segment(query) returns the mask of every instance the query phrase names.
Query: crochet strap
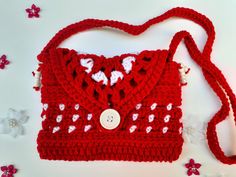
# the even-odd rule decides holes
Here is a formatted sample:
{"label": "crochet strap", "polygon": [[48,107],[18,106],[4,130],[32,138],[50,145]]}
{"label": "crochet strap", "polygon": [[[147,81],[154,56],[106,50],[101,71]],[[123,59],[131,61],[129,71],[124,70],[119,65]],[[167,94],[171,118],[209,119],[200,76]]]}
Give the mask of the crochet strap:
{"label": "crochet strap", "polygon": [[62,42],[67,38],[76,33],[84,31],[90,29],[100,27],[110,27],[118,29],[123,31],[132,35],[139,35],[150,27],[154,24],[159,23],[169,18],[174,17],[178,17],[187,19],[192,21],[198,24],[204,28],[208,36],[206,43],[202,52],[200,52],[195,43],[193,39],[189,33],[185,31],[178,32],[174,37],[170,45],[169,52],[169,60],[172,60],[174,54],[179,43],[183,38],[189,52],[191,56],[198,65],[202,68],[203,74],[209,84],[216,93],[220,99],[222,103],[222,107],[213,117],[208,124],[207,133],[208,144],[211,150],[218,160],[226,164],[236,164],[236,156],[226,156],[222,150],[220,146],[218,141],[216,129],[216,125],[222,121],[228,116],[230,109],[230,104],[234,113],[235,123],[236,121],[236,101],[235,96],[229,86],[220,70],[210,61],[211,57],[212,46],[215,38],[215,34],[214,27],[209,19],[205,16],[191,9],[177,7],[170,10],[163,14],[159,16],[149,20],[141,25],[131,25],[126,23],[110,20],[87,19],[71,25],[63,29],[56,34],[49,42],[40,54],[47,54],[51,48],[56,48]]}
{"label": "crochet strap", "polygon": [[[202,53],[199,51],[192,37],[188,32],[184,31],[179,31],[181,32],[176,33],[171,42],[169,52],[169,59],[172,60],[178,45],[181,41],[183,39],[188,50],[190,54],[193,59],[201,68],[204,76],[207,81],[211,87],[220,99],[222,104],[221,108],[213,117],[208,123],[207,132],[207,138],[209,147],[217,159],[226,164],[236,164],[236,155],[230,156],[226,156],[220,147],[217,135],[216,129],[216,125],[222,121],[226,119],[229,114],[230,106],[232,107],[234,118],[236,124],[236,99],[234,94],[220,70],[210,61],[210,54],[203,51]],[[213,46],[204,46],[210,48]]]}
{"label": "crochet strap", "polygon": [[87,30],[100,27],[109,27],[118,29],[123,31],[132,35],[139,35],[153,25],[161,22],[167,19],[174,17],[178,17],[188,19],[200,25],[206,30],[208,37],[206,44],[203,50],[205,54],[210,54],[212,49],[208,47],[212,45],[214,41],[215,35],[215,33],[214,28],[210,20],[205,16],[191,9],[179,7],[175,8],[171,9],[163,14],[154,18],[149,20],[141,25],[131,25],[127,23],[111,20],[88,19],[72,24],[59,31],[49,42],[46,46],[41,53],[47,53],[50,48],[54,48],[58,47],[60,43],[74,34]]}

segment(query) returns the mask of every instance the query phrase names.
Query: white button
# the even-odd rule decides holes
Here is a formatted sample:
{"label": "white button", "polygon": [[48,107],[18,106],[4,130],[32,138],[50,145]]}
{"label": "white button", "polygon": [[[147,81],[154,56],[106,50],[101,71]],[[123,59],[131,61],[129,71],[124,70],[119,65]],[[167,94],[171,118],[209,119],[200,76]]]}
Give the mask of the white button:
{"label": "white button", "polygon": [[118,112],[116,110],[112,109],[107,109],[103,111],[100,116],[100,124],[101,124],[103,128],[110,130],[115,129],[120,123],[120,116]]}

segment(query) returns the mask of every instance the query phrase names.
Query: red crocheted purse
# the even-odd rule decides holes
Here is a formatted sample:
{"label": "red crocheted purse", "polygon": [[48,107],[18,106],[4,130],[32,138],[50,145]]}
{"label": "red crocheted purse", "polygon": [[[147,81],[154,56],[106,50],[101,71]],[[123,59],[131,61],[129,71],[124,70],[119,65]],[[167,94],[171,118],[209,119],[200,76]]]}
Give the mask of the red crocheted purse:
{"label": "red crocheted purse", "polygon": [[[40,64],[36,76],[42,82],[41,92],[43,107],[42,115],[43,119],[42,126],[37,139],[39,155],[42,159],[59,160],[116,160],[139,161],[170,161],[177,160],[182,150],[183,139],[182,134],[181,88],[185,80],[181,80],[180,73],[184,74],[188,71],[172,60],[178,44],[183,40],[193,60],[201,67],[204,77],[220,99],[222,104],[221,108],[208,123],[207,136],[209,147],[218,160],[226,164],[236,164],[236,156],[226,156],[219,145],[216,130],[216,125],[227,117],[231,106],[236,118],[236,98],[221,72],[211,61],[211,53],[215,35],[214,27],[208,18],[191,9],[177,7],[170,10],[160,16],[153,18],[141,25],[132,25],[117,21],[107,20],[87,19],[68,26],[57,33],[38,56]],[[165,20],[171,17],[179,17],[191,20],[200,25],[206,30],[208,37],[202,53],[197,47],[191,35],[186,31],[180,31],[174,35],[168,50],[146,50],[138,54],[124,54],[110,58],[93,54],[81,54],[73,50],[57,47],[61,42],[75,33],[94,28],[107,27],[116,28],[132,35],[139,35],[152,25]],[[36,85],[35,89],[39,89],[39,85]]]}

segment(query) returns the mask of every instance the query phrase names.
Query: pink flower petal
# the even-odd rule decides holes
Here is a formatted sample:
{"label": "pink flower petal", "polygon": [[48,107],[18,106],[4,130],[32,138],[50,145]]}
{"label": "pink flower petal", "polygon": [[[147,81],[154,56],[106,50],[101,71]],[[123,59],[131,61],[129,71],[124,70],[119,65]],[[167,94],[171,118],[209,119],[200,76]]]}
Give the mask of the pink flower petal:
{"label": "pink flower petal", "polygon": [[1,172],[2,170],[3,172],[7,170],[8,169],[7,166],[2,166],[1,168]]}
{"label": "pink flower petal", "polygon": [[14,168],[12,171],[12,172],[14,175],[17,171],[18,170]]}
{"label": "pink flower petal", "polygon": [[39,14],[35,14],[34,16],[38,18],[39,16]]}
{"label": "pink flower petal", "polygon": [[28,13],[31,13],[31,9],[28,8],[24,10]]}
{"label": "pink flower petal", "polygon": [[31,8],[34,9],[36,9],[38,7],[34,4],[32,4]]}
{"label": "pink flower petal", "polygon": [[189,163],[190,165],[194,165],[195,163],[196,162],[192,159],[190,159]]}
{"label": "pink flower petal", "polygon": [[198,168],[202,167],[201,166],[201,164],[199,163],[195,163],[195,167]]}
{"label": "pink flower petal", "polygon": [[36,13],[40,12],[40,8],[39,7],[35,7],[37,8],[34,8],[34,10]]}
{"label": "pink flower petal", "polygon": [[9,169],[10,171],[14,169],[14,166],[13,165],[9,165],[8,167],[8,171]]}
{"label": "pink flower petal", "polygon": [[192,169],[188,169],[187,174],[189,176],[191,176],[193,173]]}
{"label": "pink flower petal", "polygon": [[187,168],[190,168],[191,167],[189,163],[185,164],[186,169]]}
{"label": "pink flower petal", "polygon": [[10,63],[7,59],[5,62],[5,65],[8,65]]}
{"label": "pink flower petal", "polygon": [[6,55],[2,55],[0,59],[5,60],[6,60]]}
{"label": "pink flower petal", "polygon": [[196,169],[192,171],[194,172],[193,173],[196,175],[200,175],[199,171]]}
{"label": "pink flower petal", "polygon": [[28,16],[30,18],[32,18],[34,15],[31,13],[29,13]]}
{"label": "pink flower petal", "polygon": [[191,168],[193,165],[189,162],[190,163],[186,163],[185,166],[187,168]]}
{"label": "pink flower petal", "polygon": [[3,177],[10,177],[6,174],[4,173],[0,176]]}

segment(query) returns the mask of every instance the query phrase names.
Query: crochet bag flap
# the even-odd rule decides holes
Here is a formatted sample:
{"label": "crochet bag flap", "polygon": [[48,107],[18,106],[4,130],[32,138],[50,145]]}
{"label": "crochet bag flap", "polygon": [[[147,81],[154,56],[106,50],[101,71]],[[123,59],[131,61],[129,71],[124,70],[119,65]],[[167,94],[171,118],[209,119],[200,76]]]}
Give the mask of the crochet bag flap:
{"label": "crochet bag flap", "polygon": [[[131,25],[126,23],[110,20],[87,19],[68,26],[57,33],[38,56],[39,67],[35,75],[38,79],[34,89],[41,90],[42,114],[42,128],[38,135],[37,141],[38,145],[37,149],[42,159],[75,161],[104,160],[149,161],[172,161],[177,160],[182,150],[183,141],[182,134],[181,88],[185,83],[184,75],[188,72],[186,68],[172,59],[179,43],[183,40],[192,58],[202,70],[204,77],[220,99],[222,106],[209,122],[206,135],[210,149],[217,159],[226,164],[236,164],[236,156],[226,156],[219,144],[216,131],[216,125],[227,117],[231,107],[236,118],[236,101],[235,96],[221,72],[211,61],[211,53],[215,35],[214,27],[209,19],[203,15],[191,9],[177,7],[140,25]],[[79,53],[74,50],[58,47],[62,41],[76,33],[95,28],[108,27],[123,31],[132,35],[139,35],[152,25],[172,17],[179,17],[191,20],[200,25],[206,30],[208,37],[203,51],[199,50],[192,37],[187,31],[181,31],[175,34],[171,42],[168,50],[145,50],[137,54],[128,53],[109,58],[101,55]]]}

